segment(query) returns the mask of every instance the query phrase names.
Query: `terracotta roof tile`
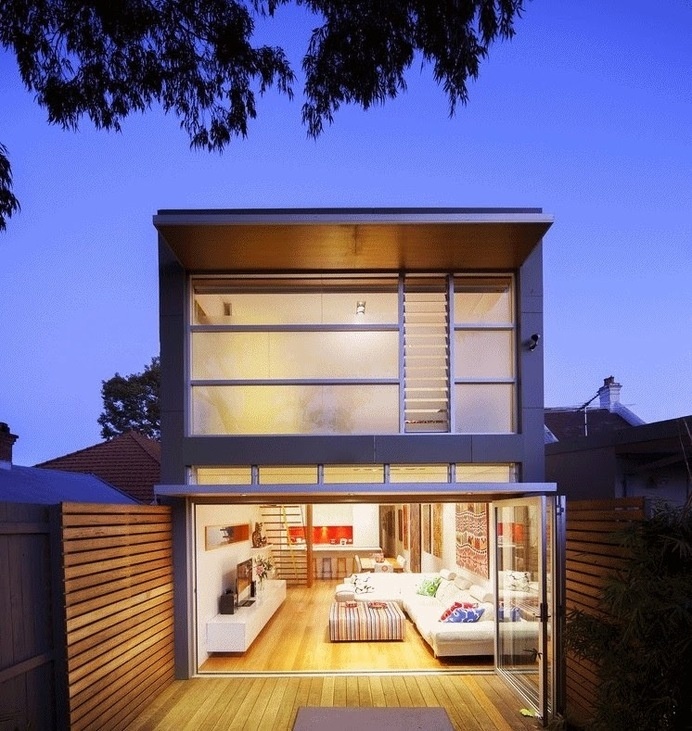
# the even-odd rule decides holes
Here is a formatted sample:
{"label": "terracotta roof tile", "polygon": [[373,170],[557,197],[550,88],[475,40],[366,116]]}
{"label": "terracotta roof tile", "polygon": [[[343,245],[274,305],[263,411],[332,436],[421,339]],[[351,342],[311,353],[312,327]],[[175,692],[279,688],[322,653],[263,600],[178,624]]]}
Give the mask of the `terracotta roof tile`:
{"label": "terracotta roof tile", "polygon": [[148,504],[154,502],[154,485],[160,481],[160,443],[134,431],[129,431],[112,439],[60,457],[40,463],[36,467],[82,473],[95,475],[141,502]]}

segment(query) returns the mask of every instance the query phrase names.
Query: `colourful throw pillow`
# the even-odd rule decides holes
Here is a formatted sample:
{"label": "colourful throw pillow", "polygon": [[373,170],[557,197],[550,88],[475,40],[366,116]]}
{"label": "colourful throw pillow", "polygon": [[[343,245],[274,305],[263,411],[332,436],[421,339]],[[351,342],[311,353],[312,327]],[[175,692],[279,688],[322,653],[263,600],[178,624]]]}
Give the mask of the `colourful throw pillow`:
{"label": "colourful throw pillow", "polygon": [[451,614],[443,621],[447,623],[473,623],[478,621],[486,610],[482,608],[465,609],[460,607],[453,610]]}
{"label": "colourful throw pillow", "polygon": [[435,578],[427,578],[423,580],[417,591],[419,595],[434,597],[438,588],[440,584],[441,578],[436,576]]}
{"label": "colourful throw pillow", "polygon": [[477,603],[465,602],[454,602],[448,609],[444,611],[439,620],[443,622],[447,621],[448,617],[452,614],[454,610],[459,609],[474,609],[478,607]]}
{"label": "colourful throw pillow", "polygon": [[519,607],[513,605],[508,608],[510,609],[505,608],[501,603],[498,610],[498,617],[499,621],[508,622],[517,622],[521,620],[521,615]]}
{"label": "colourful throw pillow", "polygon": [[516,591],[523,591],[527,592],[530,591],[530,577],[528,572],[510,571],[507,576],[506,588]]}

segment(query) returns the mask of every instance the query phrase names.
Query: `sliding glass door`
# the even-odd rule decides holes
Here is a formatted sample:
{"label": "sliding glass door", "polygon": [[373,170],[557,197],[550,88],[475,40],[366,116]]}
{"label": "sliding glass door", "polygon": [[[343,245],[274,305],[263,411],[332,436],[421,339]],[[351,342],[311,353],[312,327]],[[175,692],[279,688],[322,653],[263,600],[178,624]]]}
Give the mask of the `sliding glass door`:
{"label": "sliding glass door", "polygon": [[496,669],[525,699],[545,721],[554,714],[556,685],[555,638],[555,564],[556,506],[554,497],[538,496],[494,503],[496,567],[496,604],[498,608]]}

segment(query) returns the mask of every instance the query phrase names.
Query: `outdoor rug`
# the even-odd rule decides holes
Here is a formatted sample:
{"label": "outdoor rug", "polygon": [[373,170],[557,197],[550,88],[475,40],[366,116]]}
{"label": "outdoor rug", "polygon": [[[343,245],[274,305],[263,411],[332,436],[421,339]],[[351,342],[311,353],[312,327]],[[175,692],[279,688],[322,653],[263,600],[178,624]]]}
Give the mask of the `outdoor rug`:
{"label": "outdoor rug", "polygon": [[377,731],[454,731],[446,710],[440,707],[360,708],[326,707],[299,707],[293,729],[295,731],[352,731],[356,729],[377,729]]}

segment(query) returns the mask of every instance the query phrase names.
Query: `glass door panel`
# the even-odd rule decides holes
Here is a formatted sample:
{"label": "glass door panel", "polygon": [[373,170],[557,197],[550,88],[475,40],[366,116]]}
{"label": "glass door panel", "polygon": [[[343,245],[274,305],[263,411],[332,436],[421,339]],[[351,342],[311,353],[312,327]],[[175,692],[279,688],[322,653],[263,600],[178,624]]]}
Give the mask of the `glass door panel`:
{"label": "glass door panel", "polygon": [[497,605],[498,609],[496,665],[498,672],[525,697],[544,720],[552,713],[554,685],[552,678],[554,674],[552,617],[553,557],[553,498],[541,496],[523,499],[495,502],[496,574]]}

